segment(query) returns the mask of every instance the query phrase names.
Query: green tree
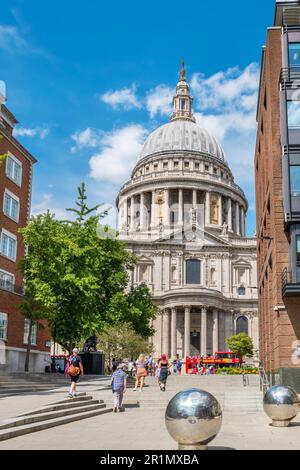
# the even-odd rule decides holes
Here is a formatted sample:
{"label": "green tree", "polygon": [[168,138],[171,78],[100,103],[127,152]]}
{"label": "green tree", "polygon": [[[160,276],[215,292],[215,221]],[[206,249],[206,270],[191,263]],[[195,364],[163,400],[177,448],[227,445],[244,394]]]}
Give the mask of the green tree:
{"label": "green tree", "polygon": [[113,358],[125,359],[129,359],[133,358],[135,360],[141,353],[148,354],[153,353],[153,346],[149,343],[147,339],[136,333],[131,324],[125,323],[123,324],[119,324],[117,327],[111,326],[106,327],[103,331],[99,333],[98,340],[98,347],[104,352],[107,364],[110,364]]}
{"label": "green tree", "polygon": [[[126,292],[129,280],[129,272],[133,269],[136,259],[128,252],[124,243],[112,237],[99,237],[99,221],[103,214],[92,215],[100,206],[89,209],[85,203],[85,189],[83,185],[78,190],[79,194],[77,203],[79,207],[76,221],[58,221],[50,212],[31,218],[29,225],[21,231],[24,241],[28,248],[27,256],[22,260],[21,265],[27,287],[33,295],[34,300],[43,308],[51,330],[52,337],[66,349],[70,350],[83,339],[97,331],[101,331],[108,325],[113,325],[128,321],[145,335],[152,332],[148,325],[152,316],[156,313],[149,303],[150,295],[144,288],[135,294]],[[145,301],[143,307],[142,297]]]}
{"label": "green tree", "polygon": [[242,333],[238,334],[228,338],[226,338],[226,342],[230,350],[231,351],[242,361],[244,356],[248,357],[252,357],[253,355],[253,347],[254,349],[252,338],[247,335],[248,334]]}

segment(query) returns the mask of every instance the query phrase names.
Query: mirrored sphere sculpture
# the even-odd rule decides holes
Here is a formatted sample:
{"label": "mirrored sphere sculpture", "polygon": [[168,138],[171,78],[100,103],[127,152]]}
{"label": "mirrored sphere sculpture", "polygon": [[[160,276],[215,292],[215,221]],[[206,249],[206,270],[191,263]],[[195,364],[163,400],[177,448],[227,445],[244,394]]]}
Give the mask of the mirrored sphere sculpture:
{"label": "mirrored sphere sculpture", "polygon": [[217,435],[221,427],[222,421],[222,411],[219,403],[213,395],[201,389],[193,388],[192,389],[184,390],[176,394],[170,401],[166,409],[165,418],[166,426],[169,433],[178,444],[178,449],[206,449],[208,443],[212,441]]}
{"label": "mirrored sphere sculpture", "polygon": [[298,395],[291,387],[282,385],[275,385],[268,390],[265,395],[263,401],[263,405],[265,413],[272,419],[272,425],[278,427],[284,427],[288,426],[290,422],[297,414],[299,410],[299,399]]}

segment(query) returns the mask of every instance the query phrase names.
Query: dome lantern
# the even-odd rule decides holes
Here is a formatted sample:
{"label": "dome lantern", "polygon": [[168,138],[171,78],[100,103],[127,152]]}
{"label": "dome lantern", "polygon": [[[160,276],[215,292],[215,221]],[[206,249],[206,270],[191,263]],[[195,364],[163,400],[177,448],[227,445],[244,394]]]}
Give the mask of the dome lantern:
{"label": "dome lantern", "polygon": [[171,121],[182,120],[186,120],[190,121],[195,122],[195,119],[192,113],[192,105],[193,99],[190,94],[189,84],[186,81],[186,73],[184,61],[182,59],[182,67],[180,71],[180,80],[176,87],[176,93],[173,99],[173,104],[174,108],[173,113],[171,117]]}

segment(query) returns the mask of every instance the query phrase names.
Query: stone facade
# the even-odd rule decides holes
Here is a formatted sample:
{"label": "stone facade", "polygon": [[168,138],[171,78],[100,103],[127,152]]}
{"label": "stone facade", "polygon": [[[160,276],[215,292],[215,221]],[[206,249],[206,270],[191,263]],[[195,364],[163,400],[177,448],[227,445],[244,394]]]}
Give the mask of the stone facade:
{"label": "stone facade", "polygon": [[[8,154],[8,158],[2,164],[0,171],[0,310],[0,371],[9,372],[23,371],[24,367],[26,348],[24,341],[25,320],[22,314],[18,311],[17,306],[22,300],[23,292],[23,277],[17,265],[26,252],[19,229],[27,224],[30,212],[32,173],[32,167],[36,160],[13,136],[13,128],[17,121],[5,105],[5,98],[0,92],[0,154]],[[50,334],[48,328],[37,330],[36,341],[31,347],[30,370],[37,372],[44,372],[46,366],[49,362],[49,349]],[[9,248],[7,244],[12,240],[14,245]],[[18,167],[12,167],[16,163]],[[4,236],[8,236],[5,241]]]}
{"label": "stone facade", "polygon": [[256,260],[256,240],[245,236],[245,220],[248,204],[243,191],[236,185],[222,148],[213,136],[196,124],[192,112],[192,100],[183,67],[174,99],[174,111],[170,122],[153,132],[146,141],[130,180],[121,188],[117,201],[119,221],[120,238],[126,241],[128,249],[138,257],[138,263],[132,275],[132,287],[144,282],[148,285],[159,312],[154,322],[155,334],[152,340],[157,356],[164,353],[171,357],[177,354],[181,356],[213,354],[217,351],[227,350],[225,339],[239,331],[246,330],[253,339],[256,351],[258,347],[258,326]]}

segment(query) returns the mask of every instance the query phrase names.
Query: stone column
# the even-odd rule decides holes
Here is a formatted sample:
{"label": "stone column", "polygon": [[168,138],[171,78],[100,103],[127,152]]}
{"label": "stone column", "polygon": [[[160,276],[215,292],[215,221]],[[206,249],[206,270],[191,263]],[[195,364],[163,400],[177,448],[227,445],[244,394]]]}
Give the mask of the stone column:
{"label": "stone column", "polygon": [[171,310],[171,357],[174,358],[172,357],[176,356],[177,350],[177,314],[176,307],[173,307]]}
{"label": "stone column", "polygon": [[190,354],[190,309],[191,311],[190,307],[185,307],[184,310],[184,353],[185,357],[189,356]]}
{"label": "stone column", "polygon": [[192,202],[193,209],[197,209],[197,190],[195,189],[193,189],[193,193]]}
{"label": "stone column", "polygon": [[239,208],[239,204],[240,203],[236,202],[236,231],[237,235],[240,235],[240,219]]}
{"label": "stone column", "polygon": [[231,198],[228,198],[228,214],[227,218],[228,230],[231,231],[232,231],[232,202]]}
{"label": "stone column", "polygon": [[241,207],[241,235],[244,236],[245,236],[246,231],[245,228],[245,211],[243,207]]}
{"label": "stone column", "polygon": [[145,228],[145,197],[144,193],[141,193],[140,198],[140,228],[143,229]]}
{"label": "stone column", "polygon": [[170,208],[169,201],[170,195],[169,197],[170,191],[171,190],[167,189],[165,191],[165,225],[168,226],[170,225]]}
{"label": "stone column", "polygon": [[204,306],[201,310],[201,355],[206,356],[207,354],[207,310]]}
{"label": "stone column", "polygon": [[152,191],[151,209],[151,228],[154,228],[156,223],[155,214],[155,191]]}
{"label": "stone column", "polygon": [[222,195],[220,195],[222,194],[218,195],[218,225],[221,226],[222,226]]}
{"label": "stone column", "polygon": [[206,226],[210,224],[210,192],[208,191],[206,192],[205,201],[205,224]]}
{"label": "stone column", "polygon": [[132,195],[131,199],[130,214],[130,231],[134,231],[134,215],[135,213],[134,208],[135,210],[134,205],[134,198]]}
{"label": "stone column", "polygon": [[183,189],[179,189],[178,207],[178,225],[183,225]]}
{"label": "stone column", "polygon": [[165,309],[163,313],[163,333],[162,350],[162,354],[166,354],[167,357],[169,357],[169,310],[167,309]]}
{"label": "stone column", "polygon": [[122,213],[124,209],[124,202],[120,203],[119,202],[118,213],[118,229],[121,230],[122,230],[123,220]]}
{"label": "stone column", "polygon": [[219,310],[215,309],[213,311],[213,354],[218,351],[218,311]]}

